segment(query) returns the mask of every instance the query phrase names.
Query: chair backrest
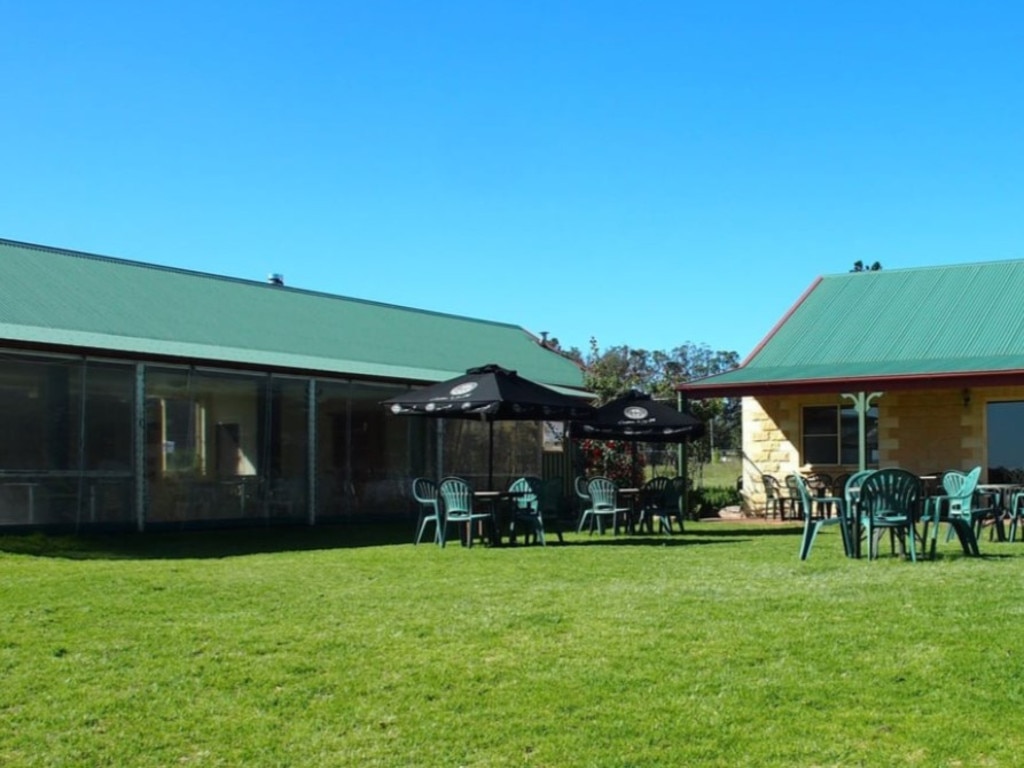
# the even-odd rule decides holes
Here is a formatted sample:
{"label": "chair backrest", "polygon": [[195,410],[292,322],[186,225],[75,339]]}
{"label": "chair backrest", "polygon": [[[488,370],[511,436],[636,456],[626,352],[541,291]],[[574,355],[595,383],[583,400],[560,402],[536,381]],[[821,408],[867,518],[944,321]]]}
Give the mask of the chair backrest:
{"label": "chair backrest", "polygon": [[613,509],[616,507],[617,495],[617,487],[613,481],[605,477],[593,477],[587,483],[587,492],[594,509]]}
{"label": "chair backrest", "polygon": [[531,511],[535,513],[539,510],[539,501],[541,489],[541,482],[538,478],[528,477],[521,477],[511,482],[508,491],[517,494],[510,499],[517,511]]}
{"label": "chair backrest", "polygon": [[471,485],[464,479],[456,477],[447,477],[442,479],[439,488],[439,494],[444,504],[446,518],[452,519],[462,515],[469,515],[473,509],[473,493]]}
{"label": "chair backrest", "polygon": [[807,489],[816,492],[831,491],[833,481],[831,475],[824,473],[810,473],[804,478]]}
{"label": "chair backrest", "polygon": [[412,482],[412,495],[415,500],[421,504],[428,505],[436,507],[438,500],[438,487],[436,482],[426,477],[417,477]]}
{"label": "chair backrest", "polygon": [[668,494],[671,492],[672,484],[670,479],[666,477],[656,477],[647,481],[643,486],[641,490],[641,499],[644,506],[649,507],[661,507],[665,506],[668,499]]}
{"label": "chair backrest", "polygon": [[548,513],[555,514],[559,513],[561,509],[563,500],[563,490],[564,482],[562,477],[550,477],[541,481],[539,497],[539,503],[541,511],[546,514]]}
{"label": "chair backrest", "polygon": [[762,474],[761,480],[765,490],[766,496],[769,500],[781,497],[781,487],[777,478],[772,475]]}
{"label": "chair backrest", "polygon": [[955,516],[969,513],[972,508],[973,500],[982,468],[979,465],[966,474],[955,471],[944,472],[942,479],[943,487],[949,499],[949,514]]}
{"label": "chair backrest", "polygon": [[918,502],[921,497],[921,480],[917,475],[905,470],[892,468],[874,471],[861,482],[858,504],[863,514],[878,518],[888,517],[911,516],[916,515]]}
{"label": "chair backrest", "polygon": [[674,504],[678,504],[679,499],[687,492],[688,483],[686,478],[682,476],[678,476],[670,479],[669,490],[669,499],[670,505]]}
{"label": "chair backrest", "polygon": [[588,491],[588,479],[584,476],[581,475],[576,477],[574,481],[574,489],[579,499],[589,501],[590,499]]}
{"label": "chair backrest", "polygon": [[801,503],[800,505],[804,518],[809,518],[813,515],[814,509],[806,480],[798,474],[794,474],[787,477],[787,484],[794,488]]}
{"label": "chair backrest", "polygon": [[968,473],[952,470],[944,472],[942,476],[942,484],[946,494],[951,497],[967,495],[971,494],[975,491],[981,470],[980,465]]}
{"label": "chair backrest", "polygon": [[849,475],[842,489],[843,495],[849,498],[851,491],[858,491],[863,483],[863,480],[878,470],[861,470]]}
{"label": "chair backrest", "polygon": [[835,492],[843,496],[845,510],[848,520],[859,520],[860,512],[859,500],[861,487],[864,480],[876,470],[871,470],[859,470],[848,475],[844,483],[841,487],[837,487]]}

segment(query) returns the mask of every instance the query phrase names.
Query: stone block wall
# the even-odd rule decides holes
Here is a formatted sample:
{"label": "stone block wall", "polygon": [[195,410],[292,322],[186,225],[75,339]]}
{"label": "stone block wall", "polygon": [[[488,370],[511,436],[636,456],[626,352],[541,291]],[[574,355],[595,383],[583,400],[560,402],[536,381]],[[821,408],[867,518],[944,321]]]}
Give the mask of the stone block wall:
{"label": "stone block wall", "polygon": [[[987,471],[986,406],[988,402],[1024,400],[1024,387],[891,391],[876,400],[879,417],[879,467],[902,467],[920,475],[950,469],[966,470],[981,465],[984,479]],[[800,453],[801,437],[801,408],[813,405],[849,405],[849,400],[834,394],[754,397],[743,398],[743,487],[744,511],[749,514],[762,514],[765,499],[760,474],[773,474],[781,479],[795,471],[817,471],[835,474],[856,471],[856,466],[812,466],[802,463]]]}

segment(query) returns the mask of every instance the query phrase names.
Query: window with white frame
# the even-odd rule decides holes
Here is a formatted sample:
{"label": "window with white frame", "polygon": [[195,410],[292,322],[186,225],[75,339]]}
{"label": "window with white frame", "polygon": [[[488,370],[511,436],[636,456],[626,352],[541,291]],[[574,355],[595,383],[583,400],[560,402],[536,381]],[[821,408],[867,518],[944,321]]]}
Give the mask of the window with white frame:
{"label": "window with white frame", "polygon": [[[857,411],[853,406],[828,405],[824,406],[805,406],[802,410],[802,457],[804,463],[814,465],[856,465],[859,461],[859,427]],[[878,466],[878,415],[876,407],[870,407],[865,415],[866,447],[866,461],[868,466]]]}

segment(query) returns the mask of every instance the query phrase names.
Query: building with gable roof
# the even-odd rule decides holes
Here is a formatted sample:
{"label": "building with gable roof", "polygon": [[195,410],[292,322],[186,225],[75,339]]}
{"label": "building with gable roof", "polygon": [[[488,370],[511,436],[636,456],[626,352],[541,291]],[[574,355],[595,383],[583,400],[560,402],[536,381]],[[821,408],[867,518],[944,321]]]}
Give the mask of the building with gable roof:
{"label": "building with gable roof", "polygon": [[749,509],[764,509],[762,474],[783,476],[800,470],[836,475],[856,470],[862,461],[868,468],[898,466],[922,474],[981,466],[990,483],[1019,476],[1024,466],[1024,315],[1017,301],[1024,290],[1024,261],[1018,260],[938,267],[871,271],[824,276],[815,281],[736,370],[682,385],[686,397],[743,397],[743,487]]}
{"label": "building with gable roof", "polygon": [[[236,279],[0,239],[0,526],[147,529],[151,527],[323,521],[408,514],[410,478],[458,472],[471,478],[486,476],[486,429],[481,423],[399,418],[386,413],[380,402],[406,389],[451,378],[484,363],[497,363],[564,393],[583,395],[581,368],[518,326],[290,288],[277,279],[266,282]],[[501,424],[496,473],[541,474],[541,427],[530,423]]]}

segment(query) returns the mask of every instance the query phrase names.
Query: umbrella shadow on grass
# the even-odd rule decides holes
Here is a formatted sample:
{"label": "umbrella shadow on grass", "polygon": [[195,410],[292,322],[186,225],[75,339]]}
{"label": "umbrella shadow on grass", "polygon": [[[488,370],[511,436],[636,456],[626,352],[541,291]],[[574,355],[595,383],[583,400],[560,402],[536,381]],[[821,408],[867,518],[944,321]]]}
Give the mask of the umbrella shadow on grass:
{"label": "umbrella shadow on grass", "polygon": [[756,538],[780,536],[787,537],[799,537],[802,533],[802,526],[798,525],[790,526],[752,527],[740,530],[734,527],[724,528],[704,528],[690,535],[713,538],[719,537],[728,538],[740,536],[747,538]]}
{"label": "umbrella shadow on grass", "polygon": [[567,541],[563,544],[556,544],[556,546],[583,547],[600,547],[604,546],[617,547],[685,547],[704,546],[714,544],[727,544],[738,543],[744,539],[738,538],[731,540],[722,539],[715,541],[710,541],[690,536],[676,535],[672,537],[657,538],[611,537],[606,536],[598,538]]}
{"label": "umbrella shadow on grass", "polygon": [[112,560],[125,559],[214,559],[257,554],[404,545],[411,544],[414,534],[407,525],[396,524],[351,523],[345,524],[311,526],[285,526],[266,528],[223,528],[134,533],[78,534],[49,534],[36,532],[22,535],[14,534],[0,536],[0,552],[51,558]]}

